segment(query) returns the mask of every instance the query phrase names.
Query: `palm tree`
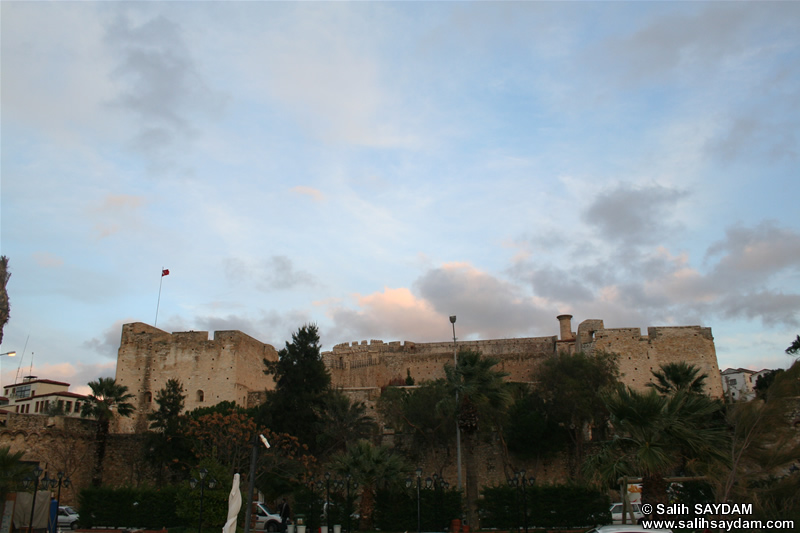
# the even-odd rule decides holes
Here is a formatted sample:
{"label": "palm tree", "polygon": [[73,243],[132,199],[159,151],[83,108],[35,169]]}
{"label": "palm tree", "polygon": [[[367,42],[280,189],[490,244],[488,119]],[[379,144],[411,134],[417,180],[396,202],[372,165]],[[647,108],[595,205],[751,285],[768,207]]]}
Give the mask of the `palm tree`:
{"label": "palm tree", "polygon": [[697,366],[682,361],[680,362],[667,363],[660,365],[660,370],[651,372],[658,382],[652,383],[646,385],[655,389],[662,394],[671,394],[677,391],[684,390],[694,393],[703,394],[707,374],[701,373]]}
{"label": "palm tree", "polygon": [[457,366],[445,365],[446,379],[453,395],[457,395],[459,402],[456,408],[458,426],[464,438],[464,464],[466,475],[467,520],[473,529],[477,529],[476,501],[478,497],[478,482],[475,452],[477,444],[477,435],[483,421],[495,419],[512,402],[512,395],[504,379],[509,374],[493,369],[499,360],[489,357],[482,357],[479,351],[463,350],[459,352]]}
{"label": "palm tree", "polygon": [[317,438],[317,442],[322,455],[327,456],[335,452],[345,451],[347,443],[362,439],[367,439],[373,436],[377,430],[377,425],[374,419],[366,413],[366,407],[364,402],[352,400],[340,390],[333,390],[326,396],[324,410],[320,413],[321,423],[321,430]]}
{"label": "palm tree", "polygon": [[134,406],[127,401],[134,397],[125,386],[117,384],[113,378],[101,378],[88,384],[92,392],[82,407],[80,416],[95,418],[97,422],[96,439],[96,456],[92,480],[93,487],[102,485],[103,461],[105,454],[110,422],[116,415],[128,417],[134,412]]}
{"label": "palm tree", "polygon": [[726,434],[723,426],[711,419],[721,408],[721,403],[683,389],[668,396],[660,396],[654,389],[644,393],[620,386],[615,392],[604,399],[611,416],[614,436],[599,452],[588,459],[585,465],[587,473],[600,480],[614,484],[620,476],[641,476],[643,480],[642,499],[649,504],[668,503],[666,477],[673,471],[691,464],[692,459],[722,460]]}
{"label": "palm tree", "polygon": [[793,355],[799,353],[800,353],[800,335],[798,335],[795,340],[793,340],[791,344],[785,351],[788,355]]}
{"label": "palm tree", "polygon": [[17,485],[22,482],[23,477],[30,472],[31,466],[21,461],[24,454],[23,451],[11,453],[10,446],[2,446],[0,449],[0,502],[5,502],[5,494],[16,489]]}
{"label": "palm tree", "polygon": [[372,519],[378,482],[386,480],[391,483],[400,483],[410,468],[402,457],[393,453],[389,446],[375,446],[369,441],[363,439],[348,447],[346,451],[333,456],[330,463],[332,470],[343,475],[350,474],[353,480],[359,483],[361,491],[360,515],[362,520],[362,529],[372,530]]}
{"label": "palm tree", "polygon": [[11,275],[8,269],[8,258],[5,256],[0,256],[0,344],[2,343],[4,326],[8,323],[10,315],[10,309],[9,300],[6,287]]}

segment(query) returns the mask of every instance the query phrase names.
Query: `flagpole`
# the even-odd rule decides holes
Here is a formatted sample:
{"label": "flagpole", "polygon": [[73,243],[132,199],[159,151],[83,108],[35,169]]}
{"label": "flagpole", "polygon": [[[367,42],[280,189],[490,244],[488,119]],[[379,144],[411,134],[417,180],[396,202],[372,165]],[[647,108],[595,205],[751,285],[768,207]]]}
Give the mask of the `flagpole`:
{"label": "flagpole", "polygon": [[154,327],[158,326],[157,325],[158,312],[160,304],[160,300],[161,290],[163,282],[163,266],[162,268],[162,275],[160,276],[160,280],[158,298],[157,306],[154,324]]}
{"label": "flagpole", "polygon": [[161,290],[163,282],[163,278],[166,274],[164,273],[168,273],[168,270],[164,269],[162,265],[159,288],[158,299],[155,319],[154,326],[155,327],[157,326],[158,310],[159,312],[160,302]]}

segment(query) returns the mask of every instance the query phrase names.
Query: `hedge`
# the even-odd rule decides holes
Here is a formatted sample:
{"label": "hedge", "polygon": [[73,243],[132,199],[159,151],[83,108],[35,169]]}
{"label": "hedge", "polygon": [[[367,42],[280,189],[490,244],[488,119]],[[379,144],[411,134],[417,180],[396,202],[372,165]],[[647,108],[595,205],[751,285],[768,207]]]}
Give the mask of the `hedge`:
{"label": "hedge", "polygon": [[483,490],[483,499],[479,500],[478,506],[482,528],[512,529],[524,527],[526,510],[528,527],[553,528],[565,528],[591,526],[611,523],[610,500],[604,492],[591,487],[567,484],[569,485],[539,485],[526,487],[524,492],[519,488],[504,486],[488,487]]}
{"label": "hedge", "polygon": [[79,524],[81,528],[101,527],[158,529],[182,525],[184,521],[176,516],[176,502],[179,489],[175,487],[166,487],[158,489],[148,488],[117,488],[92,487],[81,490],[79,497]]}

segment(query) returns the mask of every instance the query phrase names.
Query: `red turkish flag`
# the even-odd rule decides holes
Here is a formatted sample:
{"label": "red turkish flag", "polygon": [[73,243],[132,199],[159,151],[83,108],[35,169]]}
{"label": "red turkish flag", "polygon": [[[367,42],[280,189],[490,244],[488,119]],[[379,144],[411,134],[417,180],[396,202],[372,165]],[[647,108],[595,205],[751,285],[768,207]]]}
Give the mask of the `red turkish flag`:
{"label": "red turkish flag", "polygon": [[165,276],[169,275],[169,273],[170,273],[168,269],[162,269],[162,277]]}

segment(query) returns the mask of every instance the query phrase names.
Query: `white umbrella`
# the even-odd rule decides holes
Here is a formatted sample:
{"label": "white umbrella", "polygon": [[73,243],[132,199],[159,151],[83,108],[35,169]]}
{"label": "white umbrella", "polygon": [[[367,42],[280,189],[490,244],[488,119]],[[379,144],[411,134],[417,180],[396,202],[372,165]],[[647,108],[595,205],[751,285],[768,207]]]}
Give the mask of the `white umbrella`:
{"label": "white umbrella", "polygon": [[228,518],[222,530],[222,533],[236,533],[238,514],[241,508],[242,500],[239,486],[240,482],[240,476],[238,473],[234,475],[232,487],[228,500]]}

